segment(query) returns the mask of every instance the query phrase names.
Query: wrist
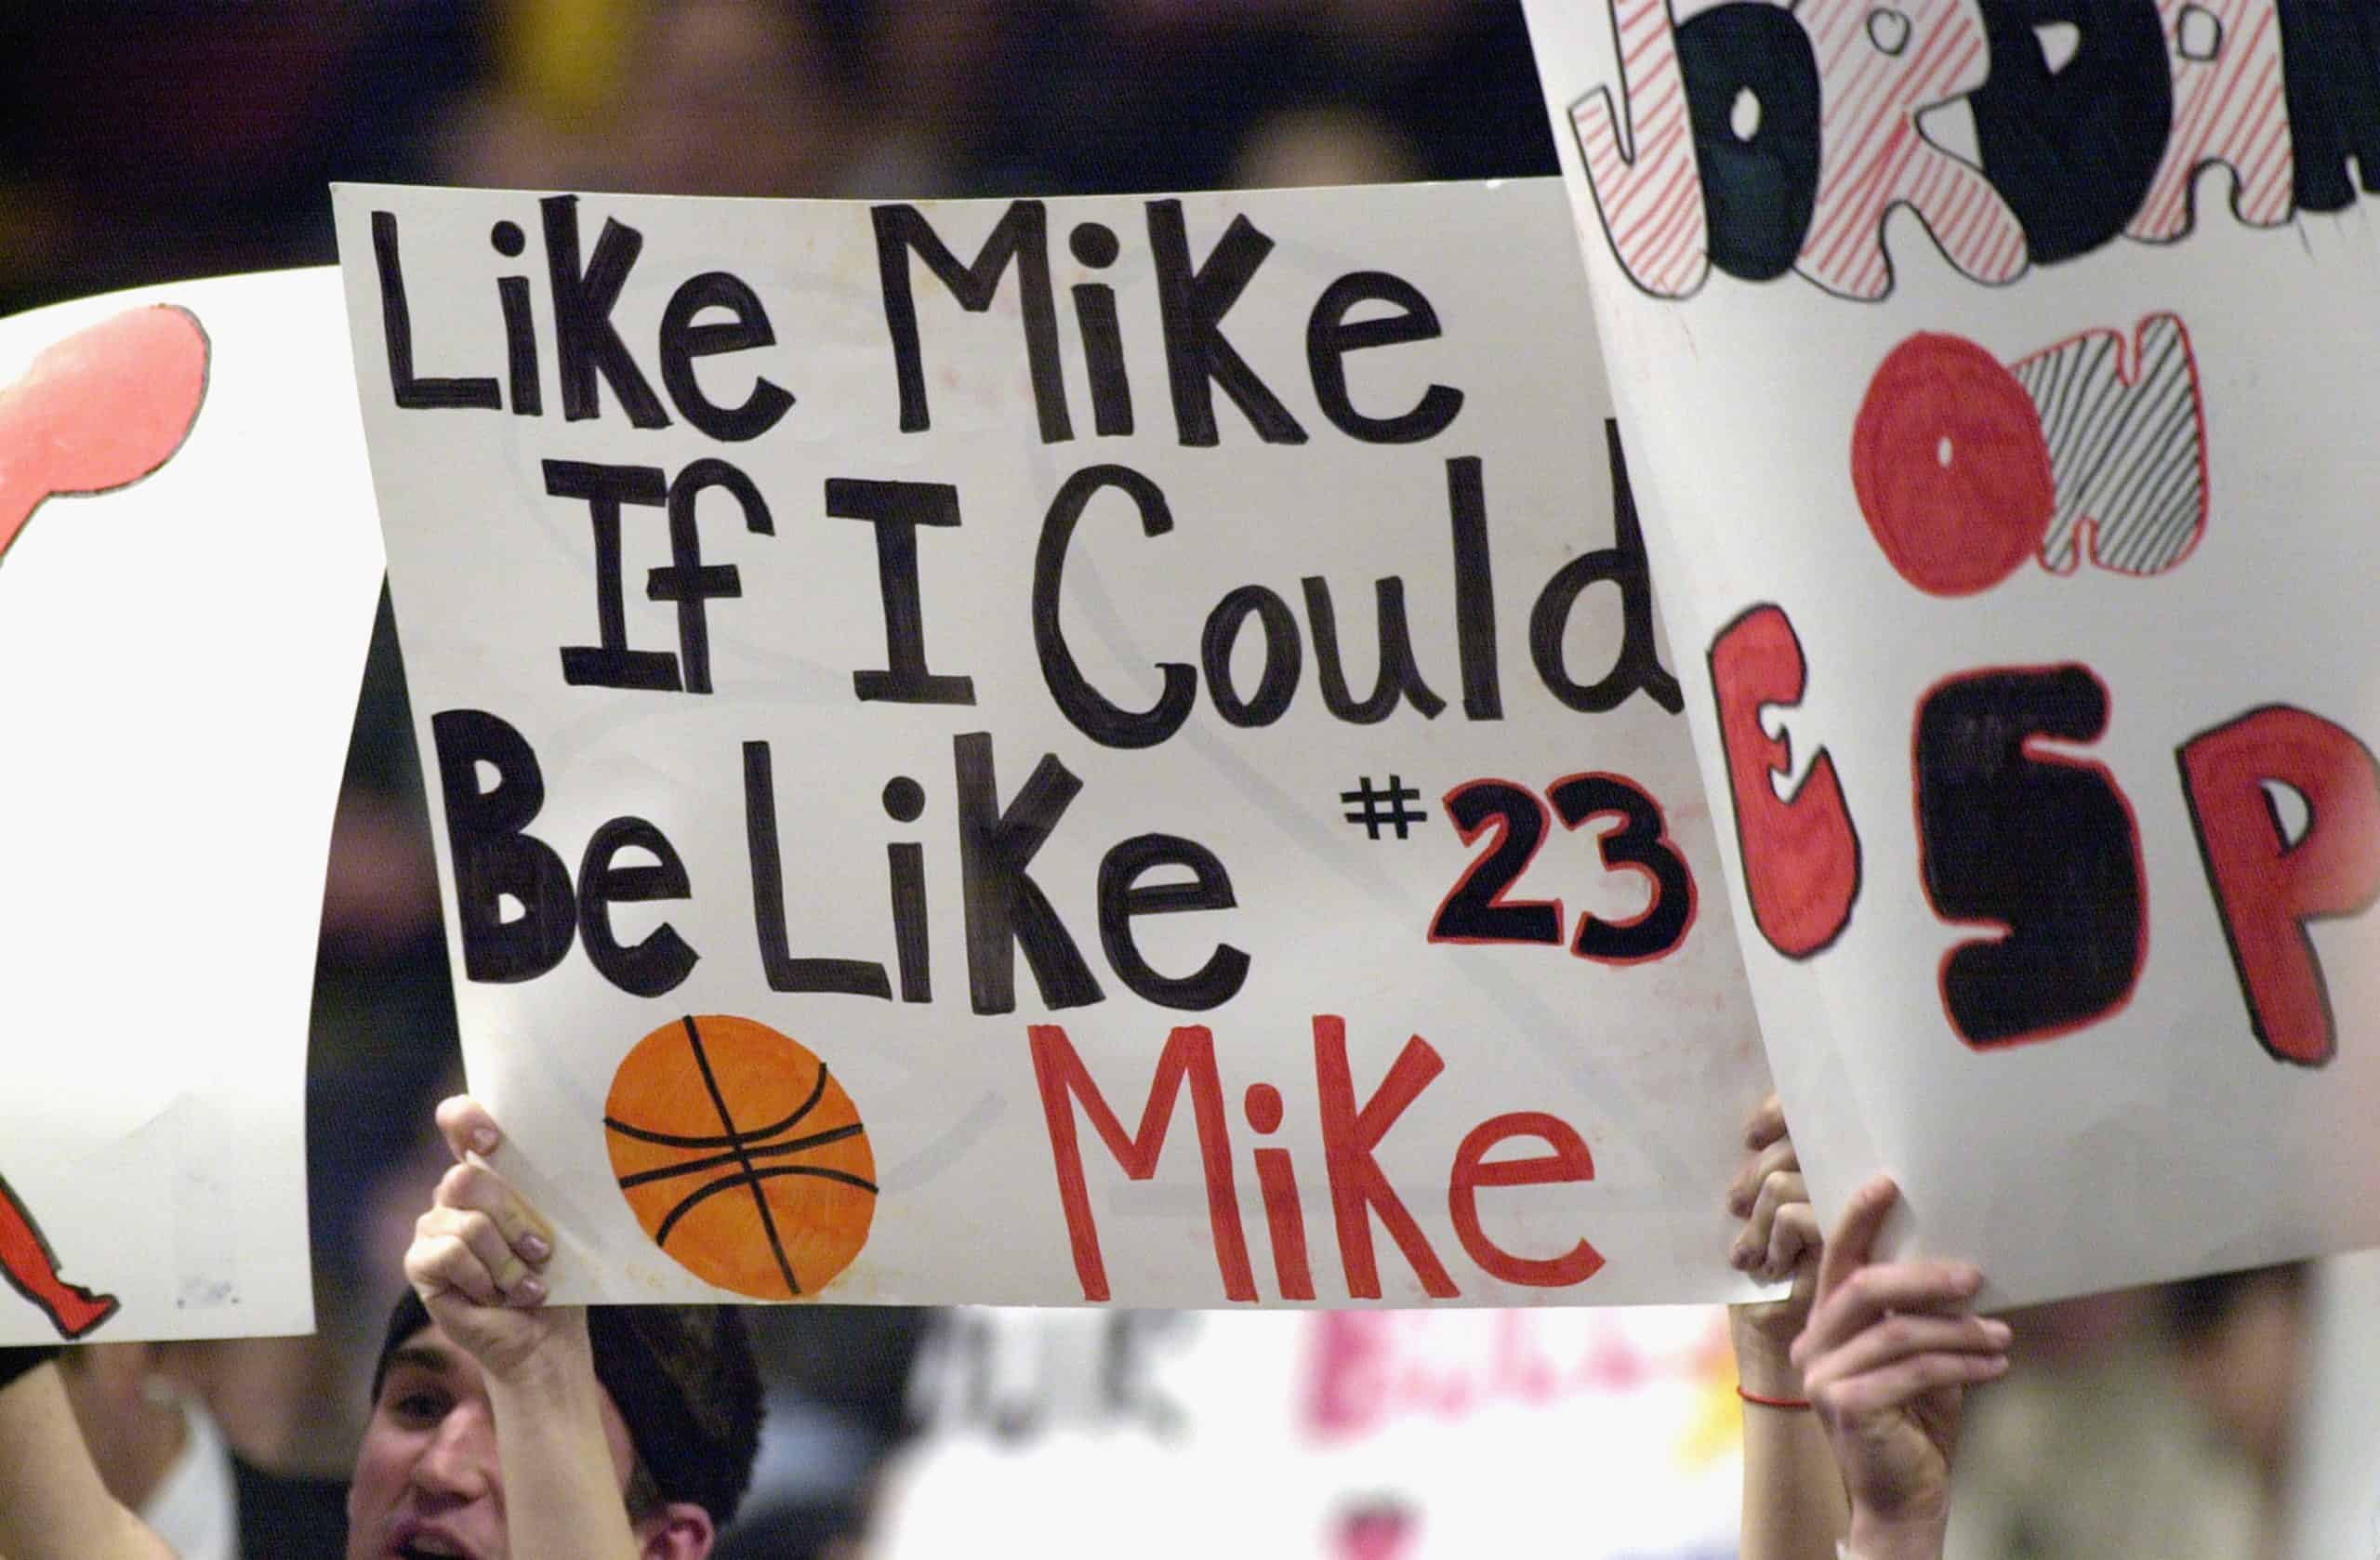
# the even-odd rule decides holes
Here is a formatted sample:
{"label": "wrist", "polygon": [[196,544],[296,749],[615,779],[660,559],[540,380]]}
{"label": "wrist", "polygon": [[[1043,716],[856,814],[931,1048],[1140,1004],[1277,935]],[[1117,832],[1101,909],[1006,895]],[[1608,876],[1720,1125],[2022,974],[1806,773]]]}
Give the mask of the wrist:
{"label": "wrist", "polygon": [[1794,1401],[1806,1400],[1802,1375],[1790,1357],[1791,1340],[1775,1337],[1745,1314],[1751,1307],[1738,1306],[1729,1308],[1730,1333],[1740,1391],[1758,1397]]}
{"label": "wrist", "polygon": [[492,1389],[551,1401],[591,1388],[595,1381],[592,1347],[583,1306],[548,1307],[536,1315],[536,1326],[511,1348],[491,1349],[480,1362]]}
{"label": "wrist", "polygon": [[1882,1516],[1866,1511],[1855,1502],[1851,1511],[1847,1538],[1842,1549],[1849,1560],[1942,1560],[1947,1526],[1947,1514]]}

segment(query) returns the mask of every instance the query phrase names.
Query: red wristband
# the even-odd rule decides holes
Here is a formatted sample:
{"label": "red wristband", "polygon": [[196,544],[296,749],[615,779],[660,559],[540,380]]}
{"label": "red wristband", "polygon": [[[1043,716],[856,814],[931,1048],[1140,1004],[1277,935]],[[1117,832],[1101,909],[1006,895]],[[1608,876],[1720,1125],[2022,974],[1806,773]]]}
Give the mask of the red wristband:
{"label": "red wristband", "polygon": [[1779,1409],[1796,1410],[1811,1408],[1812,1405],[1807,1398],[1790,1398],[1766,1395],[1751,1392],[1739,1384],[1737,1390],[1739,1396],[1746,1403]]}

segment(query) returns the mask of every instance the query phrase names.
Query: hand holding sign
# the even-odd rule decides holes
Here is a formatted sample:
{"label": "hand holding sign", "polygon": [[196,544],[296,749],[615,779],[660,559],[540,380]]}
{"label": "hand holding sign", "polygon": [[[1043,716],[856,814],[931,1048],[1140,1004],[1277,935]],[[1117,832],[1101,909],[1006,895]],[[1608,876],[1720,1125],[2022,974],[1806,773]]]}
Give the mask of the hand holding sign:
{"label": "hand holding sign", "polygon": [[2005,1323],[1966,1314],[1983,1277],[1971,1264],[1944,1263],[1870,1264],[1874,1240],[1899,1196],[1896,1185],[1880,1177],[1858,1188],[1827,1245],[1820,1263],[1818,1304],[1792,1354],[1832,1445],[1852,1502],[1850,1551],[1873,1556],[1934,1554],[1948,1516],[1950,1464],[1959,1436],[1963,1389],[2003,1375],[2011,1334]]}
{"label": "hand holding sign", "polygon": [[1729,1306],[1728,1318],[1739,1389],[1748,1402],[1789,1407],[1805,1395],[1799,1370],[1791,1358],[1791,1348],[1809,1317],[1814,1301],[1822,1239],[1778,1099],[1772,1092],[1747,1122],[1744,1141],[1748,1155],[1727,1192],[1727,1210],[1746,1222],[1729,1250],[1729,1264],[1769,1283],[1791,1280],[1791,1291],[1781,1299]]}
{"label": "hand holding sign", "polygon": [[123,487],[153,472],[176,454],[194,424],[205,393],[209,363],[209,340],[194,315],[173,305],[158,305],[127,311],[61,340],[40,354],[23,378],[0,394],[0,554],[4,554],[36,508],[49,497],[93,495]]}
{"label": "hand holding sign", "polygon": [[475,1099],[458,1095],[440,1103],[437,1124],[456,1161],[439,1182],[432,1207],[416,1220],[415,1237],[404,1260],[404,1274],[442,1329],[476,1360],[495,1367],[525,1358],[574,1317],[540,1310],[548,1290],[540,1273],[553,1252],[550,1231],[541,1217],[481,1156],[493,1151],[502,1139],[494,1118]]}

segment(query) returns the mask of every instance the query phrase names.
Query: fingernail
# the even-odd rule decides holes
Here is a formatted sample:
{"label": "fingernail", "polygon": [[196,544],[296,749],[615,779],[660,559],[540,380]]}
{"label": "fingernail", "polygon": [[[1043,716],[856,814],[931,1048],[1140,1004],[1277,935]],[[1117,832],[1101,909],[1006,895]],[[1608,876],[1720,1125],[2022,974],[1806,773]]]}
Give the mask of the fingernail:
{"label": "fingernail", "polygon": [[474,1130],[471,1139],[472,1147],[483,1154],[492,1152],[497,1146],[498,1134],[493,1128],[482,1126]]}
{"label": "fingernail", "polygon": [[1969,1264],[1960,1264],[1954,1271],[1955,1281],[1963,1288],[1971,1289],[1979,1288],[1984,1280],[1980,1269]]}
{"label": "fingernail", "polygon": [[1983,1324],[1984,1336],[1997,1346],[2003,1347],[2013,1340],[2013,1330],[2006,1323],[1998,1320],[1987,1318]]}
{"label": "fingernail", "polygon": [[538,1278],[532,1276],[522,1280],[513,1290],[515,1298],[523,1303],[533,1305],[540,1302],[545,1299],[547,1292],[546,1285]]}
{"label": "fingernail", "polygon": [[517,1245],[521,1254],[531,1262],[542,1263],[551,1255],[551,1247],[542,1236],[533,1233],[525,1236]]}

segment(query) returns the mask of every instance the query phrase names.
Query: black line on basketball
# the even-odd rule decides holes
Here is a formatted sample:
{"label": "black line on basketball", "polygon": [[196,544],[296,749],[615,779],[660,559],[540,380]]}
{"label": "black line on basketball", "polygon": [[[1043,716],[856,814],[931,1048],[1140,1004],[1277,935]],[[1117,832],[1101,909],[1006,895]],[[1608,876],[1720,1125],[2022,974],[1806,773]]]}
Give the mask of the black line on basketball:
{"label": "black line on basketball", "polygon": [[[664,1146],[693,1148],[730,1147],[736,1140],[730,1136],[669,1134],[634,1126],[607,1115],[602,1120],[606,1129],[636,1140]],[[823,1063],[811,1092],[794,1111],[781,1120],[742,1135],[746,1142],[769,1139],[798,1124],[819,1104],[827,1079]]]}
{"label": "black line on basketball", "polygon": [[854,1123],[779,1144],[755,1145],[745,1155],[731,1153],[640,1172],[619,1179],[618,1184],[623,1189],[710,1170],[741,1162],[748,1165],[748,1158],[781,1157],[864,1134],[864,1124]]}
{"label": "black line on basketball", "polygon": [[[694,1017],[686,1014],[683,1023],[695,1061],[719,1114],[722,1127],[748,1180],[755,1204],[773,1254],[790,1295],[803,1293],[790,1265],[770,1208],[745,1148],[745,1139],[739,1132],[714,1074]],[[822,1062],[817,1090],[823,1092],[825,1069]]]}
{"label": "black line on basketball", "polygon": [[759,1196],[758,1182],[787,1177],[806,1177],[831,1181],[877,1195],[879,1189],[874,1183],[847,1171],[819,1167],[782,1166],[752,1170],[748,1175],[740,1174],[722,1178],[694,1191],[676,1205],[663,1221],[654,1236],[656,1245],[665,1247],[669,1232],[692,1207],[719,1193],[743,1185],[751,1185]]}

